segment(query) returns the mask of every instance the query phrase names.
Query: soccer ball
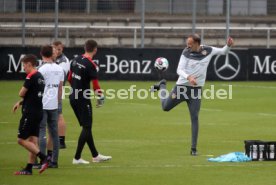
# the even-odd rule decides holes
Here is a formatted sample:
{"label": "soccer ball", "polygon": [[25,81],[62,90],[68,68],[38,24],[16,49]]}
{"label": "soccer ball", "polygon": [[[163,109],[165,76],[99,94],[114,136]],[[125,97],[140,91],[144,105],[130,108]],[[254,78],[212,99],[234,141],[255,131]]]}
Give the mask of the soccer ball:
{"label": "soccer ball", "polygon": [[163,57],[160,57],[156,59],[154,65],[155,68],[160,71],[166,71],[168,69],[169,65],[169,63],[167,59]]}

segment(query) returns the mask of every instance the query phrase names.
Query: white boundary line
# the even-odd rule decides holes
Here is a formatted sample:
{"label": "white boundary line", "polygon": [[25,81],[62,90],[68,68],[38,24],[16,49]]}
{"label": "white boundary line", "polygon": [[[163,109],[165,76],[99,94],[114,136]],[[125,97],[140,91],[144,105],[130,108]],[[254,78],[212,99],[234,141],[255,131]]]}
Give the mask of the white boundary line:
{"label": "white boundary line", "polygon": [[[0,145],[15,145],[18,143],[13,141],[8,141],[6,142],[0,142]],[[70,141],[66,141],[66,143],[75,143],[78,141],[72,140],[68,140]],[[15,140],[17,139],[16,137]]]}
{"label": "white boundary line", "polygon": [[[65,167],[59,166],[59,169],[86,169],[105,168],[182,168],[193,167],[197,168],[206,167],[218,167],[216,168],[225,167],[242,167],[242,168],[246,167],[250,168],[252,167],[271,166],[275,166],[274,163],[270,163],[268,164],[267,162],[258,164],[254,162],[209,162],[209,164],[201,164],[189,165],[173,164],[153,165],[114,165],[102,164],[95,164],[93,163],[85,165],[75,165],[71,164],[68,167],[69,163]],[[13,170],[16,168],[14,167],[0,167],[0,170]]]}
{"label": "white boundary line", "polygon": [[147,106],[151,104],[141,103],[129,103],[119,102],[115,102],[115,104],[122,105],[146,105]]}
{"label": "white boundary line", "polygon": [[267,116],[276,117],[276,112],[275,114],[269,113],[258,113],[258,115],[263,116]]}
{"label": "white boundary line", "polygon": [[13,122],[1,121],[0,120],[0,124],[6,124],[11,123]]}
{"label": "white boundary line", "polygon": [[[231,84],[233,87],[240,87],[244,88],[242,87],[247,88],[253,88],[268,89],[276,89],[276,86],[262,86],[248,85],[243,85]],[[230,84],[221,84],[221,86],[229,86]]]}
{"label": "white boundary line", "polygon": [[211,109],[205,108],[201,108],[201,110],[205,111],[209,111],[220,112],[224,110],[220,109]]}

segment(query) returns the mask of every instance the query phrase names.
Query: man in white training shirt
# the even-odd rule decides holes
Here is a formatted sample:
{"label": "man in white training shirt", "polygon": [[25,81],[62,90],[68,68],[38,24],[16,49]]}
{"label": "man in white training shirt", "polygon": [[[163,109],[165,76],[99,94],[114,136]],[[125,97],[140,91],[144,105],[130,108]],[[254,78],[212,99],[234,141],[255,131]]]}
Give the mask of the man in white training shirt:
{"label": "man in white training shirt", "polygon": [[62,87],[64,78],[64,74],[63,70],[60,66],[53,62],[52,55],[53,57],[53,49],[51,45],[46,45],[41,48],[40,53],[42,57],[43,64],[39,67],[38,71],[43,75],[45,82],[45,88],[43,98],[42,100],[43,104],[43,118],[40,124],[39,142],[40,150],[44,153],[46,153],[46,125],[48,125],[49,137],[51,137],[53,145],[53,148],[49,148],[49,146],[47,146],[48,151],[48,155],[52,155],[52,159],[49,165],[50,168],[58,168],[59,143],[58,130],[58,122],[57,124],[58,116],[58,104],[61,100],[62,94]]}
{"label": "man in white training shirt", "polygon": [[193,34],[188,37],[186,42],[187,46],[181,55],[177,69],[177,73],[179,76],[175,86],[166,99],[166,90],[166,80],[162,80],[156,85],[152,86],[151,91],[156,91],[161,90],[161,99],[162,109],[165,111],[169,111],[180,103],[186,101],[189,109],[191,120],[192,132],[191,155],[196,157],[197,153],[198,127],[199,127],[198,118],[200,109],[202,88],[204,86],[206,78],[207,68],[211,59],[215,55],[223,55],[227,54],[233,44],[233,38],[227,38],[227,44],[223,48],[219,48],[208,46],[201,45],[201,40],[199,34]]}

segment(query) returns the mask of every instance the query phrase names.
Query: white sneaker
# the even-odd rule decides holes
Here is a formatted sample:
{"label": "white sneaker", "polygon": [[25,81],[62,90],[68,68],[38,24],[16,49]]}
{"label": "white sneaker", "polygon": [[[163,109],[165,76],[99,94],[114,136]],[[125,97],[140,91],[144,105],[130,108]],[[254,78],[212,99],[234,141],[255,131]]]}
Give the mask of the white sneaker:
{"label": "white sneaker", "polygon": [[106,156],[99,154],[98,155],[98,156],[93,158],[93,162],[96,163],[107,161],[112,159],[112,157],[110,156]]}
{"label": "white sneaker", "polygon": [[91,162],[87,161],[86,161],[82,159],[81,158],[77,160],[74,158],[72,162],[72,164],[88,164]]}

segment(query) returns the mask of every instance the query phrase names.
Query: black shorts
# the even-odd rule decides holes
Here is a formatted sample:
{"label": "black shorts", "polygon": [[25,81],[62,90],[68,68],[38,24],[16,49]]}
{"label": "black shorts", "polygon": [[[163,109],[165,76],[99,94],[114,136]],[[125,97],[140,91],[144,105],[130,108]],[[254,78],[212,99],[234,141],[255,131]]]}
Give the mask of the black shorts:
{"label": "black shorts", "polygon": [[35,136],[38,137],[39,135],[40,122],[41,122],[43,116],[42,112],[40,113],[23,113],[21,118],[18,130],[18,138],[25,139],[26,139],[31,136]]}
{"label": "black shorts", "polygon": [[79,100],[70,100],[70,103],[73,110],[79,122],[80,126],[92,127],[92,108],[90,100],[83,100],[77,99]]}

